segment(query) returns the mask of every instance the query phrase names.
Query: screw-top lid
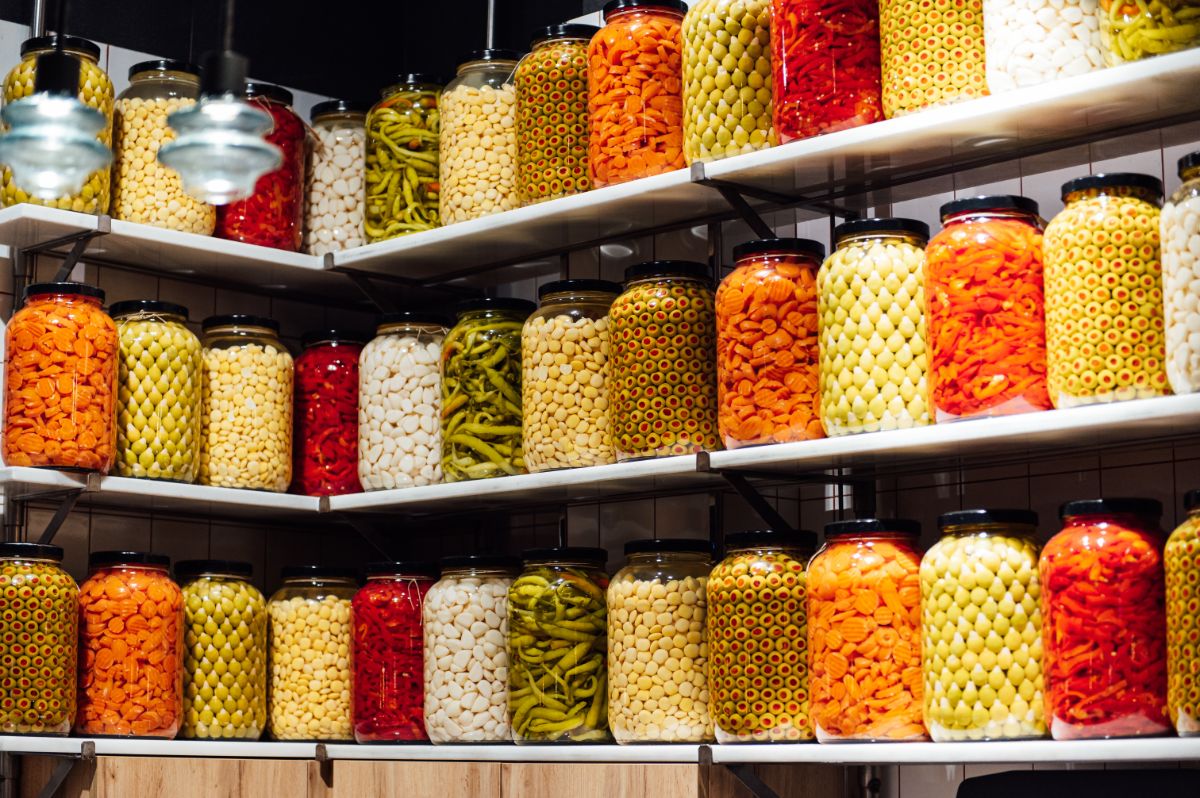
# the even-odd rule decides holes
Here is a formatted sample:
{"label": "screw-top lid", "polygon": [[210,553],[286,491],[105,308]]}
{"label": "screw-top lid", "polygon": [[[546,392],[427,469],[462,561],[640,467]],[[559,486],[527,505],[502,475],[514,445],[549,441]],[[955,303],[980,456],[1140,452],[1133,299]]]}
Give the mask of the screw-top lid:
{"label": "screw-top lid", "polygon": [[1184,177],[1185,173],[1200,166],[1200,151],[1196,151],[1188,154],[1180,158],[1177,163],[1177,173],[1180,178]]}
{"label": "screw-top lid", "polygon": [[1156,499],[1129,497],[1096,499],[1074,500],[1064,503],[1059,510],[1060,519],[1074,516],[1119,514],[1158,519],[1163,515],[1163,504]]}
{"label": "screw-top lid", "polygon": [[0,559],[34,559],[51,560],[59,562],[63,559],[64,551],[60,546],[28,542],[0,542]]}
{"label": "screw-top lid", "polygon": [[940,209],[940,217],[944,221],[950,216],[968,211],[996,211],[1013,210],[1037,216],[1039,212],[1039,207],[1036,201],[1026,197],[1014,195],[990,195],[956,200],[943,204]]}
{"label": "screw-top lid", "polygon": [[96,298],[103,302],[105,298],[105,291],[93,286],[75,282],[48,282],[31,284],[23,290],[23,297],[26,301],[32,296],[39,295],[62,294],[73,294]]}
{"label": "screw-top lid", "polygon": [[836,226],[833,233],[835,245],[839,245],[844,238],[873,233],[905,233],[913,235],[925,241],[930,238],[930,230],[927,224],[918,220],[906,218],[869,218],[845,222]]}
{"label": "screw-top lid", "polygon": [[628,555],[640,553],[697,553],[712,556],[714,549],[712,542],[706,539],[671,538],[661,539],[650,538],[628,541],[624,546],[624,553]]}
{"label": "screw-top lid", "polygon": [[[62,45],[64,50],[71,50],[84,53],[98,61],[101,51],[98,45],[84,38],[67,35],[62,37]],[[56,32],[50,34],[31,38],[21,42],[20,53],[22,58],[32,52],[54,49],[59,36]]]}
{"label": "screw-top lid", "polygon": [[662,8],[676,10],[682,13],[686,13],[689,5],[679,0],[610,0],[603,8],[602,12],[603,16],[607,21],[608,16],[618,11],[636,8]]}
{"label": "screw-top lid", "polygon": [[823,244],[814,240],[798,238],[772,238],[748,241],[735,246],[732,251],[735,262],[754,255],[780,252],[799,255],[806,255],[818,261],[824,260],[825,254],[825,248]]}
{"label": "screw-top lid", "polygon": [[885,533],[896,533],[914,536],[920,536],[920,525],[917,521],[902,519],[854,519],[826,524],[824,528],[824,535],[827,540],[835,537],[858,534]]}
{"label": "screw-top lid", "polygon": [[345,579],[358,580],[359,576],[358,572],[352,568],[310,564],[308,565],[296,565],[283,567],[280,572],[281,579],[296,579],[301,578],[317,580],[328,579]]}
{"label": "screw-top lid", "polygon": [[1019,509],[970,509],[946,513],[939,516],[937,523],[939,529],[957,526],[983,524],[1006,524],[1036,526],[1038,522],[1038,516],[1036,512]]}
{"label": "screw-top lid", "polygon": [[245,579],[252,577],[253,567],[249,562],[214,559],[181,560],[176,563],[174,568],[176,579],[180,581],[197,577],[204,574],[225,574]]}
{"label": "screw-top lid", "polygon": [[188,316],[188,309],[182,305],[156,300],[127,300],[114,303],[109,307],[109,315],[114,318],[143,313],[150,314],[182,316],[186,320]]}
{"label": "screw-top lid", "polygon": [[368,577],[379,576],[408,577],[430,579],[436,580],[440,574],[437,564],[429,561],[381,561],[369,563],[365,567],[365,573]]}
{"label": "screw-top lid", "polygon": [[202,321],[202,330],[207,331],[211,329],[230,326],[267,328],[278,334],[280,328],[279,323],[272,319],[260,316],[245,314],[212,315]]}
{"label": "screw-top lid", "polygon": [[733,549],[765,547],[775,547],[805,549],[810,550],[815,548],[817,540],[817,533],[807,530],[784,531],[766,530],[751,530],[726,535],[724,539],[724,547],[727,551]]}
{"label": "screw-top lid", "polygon": [[243,88],[243,96],[247,98],[262,97],[290,106],[294,103],[294,97],[291,92],[278,85],[267,83],[251,81],[246,81]]}
{"label": "screw-top lid", "polygon": [[358,344],[365,344],[372,336],[366,332],[361,330],[337,329],[324,329],[304,332],[301,338],[303,346],[307,347],[319,342],[334,342]]}
{"label": "screw-top lid", "polygon": [[440,564],[443,574],[447,571],[472,569],[485,570],[518,570],[522,564],[521,559],[517,557],[498,555],[455,555],[441,558]]}
{"label": "screw-top lid", "polygon": [[189,74],[198,78],[201,71],[200,67],[193,63],[181,60],[167,59],[154,59],[137,63],[128,70],[128,77],[132,79],[137,74],[156,71],[161,72],[179,72]]}
{"label": "screw-top lid", "polygon": [[145,565],[166,568],[171,564],[168,556],[154,553],[131,551],[108,550],[92,552],[88,559],[89,568],[97,568],[120,565]]}
{"label": "screw-top lid", "polygon": [[386,326],[405,323],[417,325],[433,325],[448,328],[452,325],[452,320],[445,316],[437,313],[421,311],[399,311],[380,315],[377,320],[377,329]]}
{"label": "screw-top lid", "polygon": [[467,313],[484,310],[507,311],[521,314],[526,317],[534,312],[537,308],[536,303],[523,299],[504,297],[478,297],[459,302],[455,307],[455,315],[460,316]]}
{"label": "screw-top lid", "polygon": [[1061,186],[1061,194],[1064,202],[1069,194],[1090,189],[1115,188],[1119,187],[1144,189],[1161,198],[1163,191],[1163,184],[1159,178],[1149,175],[1138,173],[1106,173],[1079,177],[1066,182]]}
{"label": "screw-top lid", "polygon": [[657,260],[640,263],[630,266],[625,270],[624,279],[626,283],[637,280],[656,277],[681,277],[711,281],[711,274],[708,265],[700,262],[679,260]]}
{"label": "screw-top lid", "polygon": [[337,114],[366,114],[369,108],[366,104],[341,99],[334,99],[315,104],[310,111],[310,118],[314,123],[322,116]]}
{"label": "screw-top lid", "polygon": [[458,63],[462,64],[479,61],[519,61],[523,54],[520,51],[512,49],[494,48],[489,48],[468,52]]}
{"label": "screw-top lid", "polygon": [[525,550],[522,554],[522,559],[526,564],[544,562],[562,562],[592,564],[601,567],[607,562],[608,553],[604,548],[584,547],[551,547],[549,548],[536,548]]}
{"label": "screw-top lid", "polygon": [[591,39],[601,28],[584,24],[556,24],[539,29],[533,36],[531,43],[531,48],[549,40],[562,39]]}
{"label": "screw-top lid", "polygon": [[1186,511],[1190,511],[1195,508],[1200,507],[1200,490],[1191,490],[1184,495],[1183,505]]}
{"label": "screw-top lid", "polygon": [[389,86],[385,87],[384,91],[395,86],[432,86],[440,88],[445,85],[446,81],[444,77],[427,73],[400,73]]}
{"label": "screw-top lid", "polygon": [[596,292],[611,293],[615,295],[620,294],[623,286],[614,282],[595,279],[568,279],[546,283],[539,287],[537,292],[539,300],[552,293],[577,292]]}

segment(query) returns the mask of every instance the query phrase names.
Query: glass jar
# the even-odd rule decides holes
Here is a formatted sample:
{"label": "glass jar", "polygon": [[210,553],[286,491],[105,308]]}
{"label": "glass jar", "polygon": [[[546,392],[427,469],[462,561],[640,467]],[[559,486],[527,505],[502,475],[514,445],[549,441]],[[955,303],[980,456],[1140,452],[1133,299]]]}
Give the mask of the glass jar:
{"label": "glass jar", "polygon": [[810,668],[811,719],[818,742],[851,741],[912,741],[928,739],[923,719],[920,553],[916,545],[920,526],[914,521],[863,519],[826,524],[824,545],[810,561],[808,573],[808,629]]}
{"label": "glass jar", "polygon": [[588,44],[589,76],[589,172],[593,187],[600,187],[684,168],[683,95],[682,22],[687,6],[678,0],[611,0],[603,7],[604,27]]}
{"label": "glass jar", "polygon": [[331,100],[316,104],[311,110],[312,153],[308,165],[304,228],[304,252],[317,256],[364,245],[364,186],[366,167],[366,110],[363,106],[341,100]]}
{"label": "glass jar", "polygon": [[218,560],[191,560],[178,562],[174,573],[182,588],[184,615],[184,713],[181,737],[189,739],[259,739],[266,726],[268,629],[266,602],[261,592],[249,582],[253,569],[249,563]]}
{"label": "glass jar", "polygon": [[786,142],[850,128],[882,120],[884,116],[881,100],[880,69],[879,3],[870,0],[772,0],[771,51],[775,96],[775,126],[781,141]]}
{"label": "glass jar", "polygon": [[73,579],[60,567],[64,551],[59,547],[34,543],[0,542],[0,596],[4,609],[0,617],[0,686],[4,699],[0,707],[0,732],[8,734],[68,735],[76,716],[79,592]]}
{"label": "glass jar", "polygon": [[523,448],[527,468],[531,473],[564,468],[600,465],[616,462],[612,439],[609,386],[611,367],[610,307],[622,289],[619,284],[598,280],[564,280],[544,284],[538,288],[539,308],[525,323],[522,333],[522,370]]}
{"label": "glass jar", "polygon": [[1046,324],[1049,395],[1056,408],[1163,395],[1171,392],[1167,384],[1160,237],[1161,180],[1141,174],[1107,174],[1079,178],[1062,185],[1064,208],[1047,226],[1044,239]]}
{"label": "glass jar", "polygon": [[187,327],[188,309],[180,305],[152,300],[131,300],[112,304],[108,312],[116,324],[119,340],[116,461],[115,472],[119,476],[177,481],[187,483],[195,482],[200,456],[200,434],[203,370],[203,357],[199,338]]}
{"label": "glass jar", "polygon": [[1106,65],[1111,66],[1152,56],[1200,46],[1200,27],[1195,23],[1200,5],[1194,0],[1158,0],[1148,3],[1143,3],[1115,0],[1100,0],[1098,12],[1101,37]]}
{"label": "glass jar", "polygon": [[773,117],[771,27],[771,0],[699,0],[690,7],[682,23],[684,120],[684,154],[688,164],[765,149],[778,143]]}
{"label": "glass jar", "polygon": [[1188,517],[1172,532],[1165,546],[1164,558],[1166,593],[1168,692],[1168,708],[1171,721],[1180,736],[1200,736],[1200,577],[1200,491],[1192,490],[1185,494],[1183,503]]}
{"label": "glass jar", "polygon": [[760,444],[803,440],[824,437],[820,419],[817,273],[825,253],[824,245],[807,239],[767,239],[748,242],[734,247],[735,268],[722,281],[716,293],[717,367],[720,436],[727,449]]}
{"label": "glass jar", "polygon": [[448,323],[442,316],[418,312],[384,314],[379,320],[375,336],[362,351],[359,361],[358,475],[363,489],[368,491],[436,484],[442,481],[442,405],[440,363]]}
{"label": "glass jar", "polygon": [[831,436],[923,426],[932,423],[928,382],[928,341],[925,319],[925,248],[929,235],[928,225],[913,219],[868,219],[843,223],[834,229],[835,249],[823,263],[818,274],[820,361],[820,418],[825,434]]}
{"label": "glass jar", "polygon": [[[97,139],[107,148],[112,146],[114,95],[113,84],[106,73],[99,67],[100,47],[89,41],[71,36],[62,36],[62,51],[77,59],[80,65],[78,98],[86,105],[102,113],[105,119],[104,126],[97,135]],[[93,172],[87,179],[79,192],[52,200],[39,199],[14,183],[11,170],[5,165],[0,180],[0,203],[7,207],[21,203],[28,203],[99,215],[108,213],[110,201],[110,169],[106,166]],[[25,40],[20,46],[21,62],[7,74],[4,84],[4,102],[5,106],[35,94],[38,56],[53,52],[59,38],[58,34],[51,34]]]}
{"label": "glass jar", "polygon": [[157,161],[159,147],[175,139],[175,132],[168,123],[169,114],[195,105],[200,93],[199,67],[185,62],[162,59],[134,64],[129,71],[130,85],[118,97],[115,104],[113,167],[113,196],[111,214],[115,219],[146,224],[173,230],[211,235],[216,225],[216,208],[192,197],[185,191],[179,174]]}
{"label": "glass jar", "polygon": [[1037,514],[1026,510],[976,510],[953,511],[937,519],[943,537],[926,552],[920,564],[925,721],[934,742],[969,740],[1029,739],[1045,737],[1041,589],[1038,575]]}
{"label": "glass jar", "polygon": [[708,540],[672,538],[629,541],[624,547],[628,564],[615,575],[607,588],[609,725],[617,743],[706,743],[714,740],[713,720],[709,710],[707,614],[707,585],[714,547]]}
{"label": "glass jar", "polygon": [[304,215],[304,182],[307,141],[306,127],[302,119],[292,110],[293,96],[288,90],[270,84],[247,82],[243,95],[245,99],[268,113],[275,125],[265,139],[283,150],[283,163],[278,169],[259,178],[252,196],[219,207],[215,235],[220,238],[295,252],[301,249]]}
{"label": "glass jar", "polygon": [[442,225],[479,218],[518,207],[516,168],[517,159],[516,92],[512,78],[521,54],[513,50],[487,49],[471,53],[457,69],[457,76],[446,87],[441,97],[440,174],[439,206]]}
{"label": "glass jar", "polygon": [[[606,591],[609,581],[603,569],[608,555],[604,549],[567,547],[529,550],[524,553],[524,570],[511,586],[508,597],[508,648],[510,657],[508,711],[515,743],[604,742],[611,740],[608,730],[606,652]],[[566,650],[560,658],[553,652]]]}
{"label": "glass jar", "polygon": [[930,107],[987,95],[982,0],[880,0],[881,69],[882,103],[885,116],[891,118]]}
{"label": "glass jar", "polygon": [[116,400],[118,337],[114,322],[102,309],[104,291],[81,283],[60,282],[29,285],[24,291],[24,305],[13,315],[6,329],[6,360],[3,459],[8,466],[31,466],[75,469],[107,473],[113,463],[116,438]]}
{"label": "glass jar", "polygon": [[1042,226],[1036,201],[1016,196],[992,196],[953,201],[940,207],[943,229],[929,243],[926,250],[925,287],[932,401],[936,424],[970,417],[1007,415],[1049,409],[1051,404],[1046,385],[1046,344],[1043,277]]}
{"label": "glass jar", "polygon": [[277,740],[353,741],[351,689],[352,601],[358,589],[357,574],[351,569],[311,565],[286,567],[281,570],[282,585],[271,597],[267,605],[270,637],[270,676],[268,688],[268,713],[270,736]]}
{"label": "glass jar", "polygon": [[719,743],[803,741],[814,739],[810,720],[806,566],[814,547],[816,534],[806,531],[795,533],[759,531],[726,535],[724,559],[713,569],[707,583],[708,616],[707,625],[710,652],[708,686],[716,737]]}
{"label": "glass jar", "polygon": [[708,267],[701,263],[682,261],[655,261],[628,267],[625,272],[625,290],[614,302],[610,314],[612,346],[610,404],[617,461],[717,450],[719,446],[718,428],[715,308]]}
{"label": "glass jar", "polygon": [[442,352],[442,468],[445,481],[452,482],[522,473],[526,470],[522,448],[521,371],[521,333],[524,322],[536,308],[534,303],[518,299],[485,297],[460,303],[457,309],[457,321],[445,339]]}
{"label": "glass jar", "polygon": [[600,29],[589,25],[567,24],[548,26],[532,41],[531,50],[518,64],[514,77],[517,110],[516,121],[517,145],[517,187],[519,203],[523,206],[586,191],[591,187],[587,163],[588,151],[588,76],[587,43]]}
{"label": "glass jar", "polygon": [[365,232],[368,243],[375,243],[409,233],[432,229],[439,225],[439,142],[440,122],[439,99],[442,81],[433,77],[414,73],[399,76],[396,83],[382,90],[382,98],[367,115]]}
{"label": "glass jar", "polygon": [[1194,152],[1178,160],[1178,175],[1183,183],[1171,196],[1161,211],[1161,263],[1163,275],[1166,368],[1170,389],[1177,394],[1200,392],[1200,152]]}
{"label": "glass jar", "polygon": [[383,562],[367,565],[367,583],[355,594],[352,605],[353,640],[352,645],[353,722],[354,736],[358,743],[427,741],[424,716],[422,604],[427,593],[437,579],[437,569],[432,564]]}
{"label": "glass jar", "polygon": [[1097,0],[1066,0],[1051,13],[1039,13],[1040,9],[1007,0],[982,0],[987,88],[993,94],[1087,73],[1104,67]]}
{"label": "glass jar", "polygon": [[102,551],[89,554],[89,577],[79,588],[80,669],[79,674],[79,705],[75,733],[84,736],[121,736],[174,738],[180,727],[183,710],[183,600],[179,586],[168,577],[169,559],[163,555],[124,551]]}
{"label": "glass jar", "polygon": [[1157,735],[1171,731],[1167,708],[1167,669],[1163,535],[1157,524],[1163,509],[1158,501],[1146,499],[1104,499],[1066,502],[1060,510],[1064,528],[1044,546],[1040,560],[1046,688],[1046,715],[1053,739],[1060,740]]}
{"label": "glass jar", "polygon": [[267,318],[241,314],[208,317],[202,322],[205,372],[203,389],[199,483],[223,487],[250,488],[281,492],[286,491],[291,481],[292,453],[292,416],[293,362],[290,354],[278,339],[279,323]]}
{"label": "glass jar", "polygon": [[471,555],[442,558],[440,580],[426,593],[422,613],[424,636],[425,731],[432,743],[463,743],[510,742],[512,738],[508,715],[508,592],[522,564],[517,558]]}
{"label": "glass jar", "polygon": [[368,336],[360,332],[341,330],[319,330],[305,333],[302,338],[304,350],[295,360],[294,369],[295,385],[294,476],[297,492],[311,496],[338,495],[361,492],[358,474],[359,360]]}

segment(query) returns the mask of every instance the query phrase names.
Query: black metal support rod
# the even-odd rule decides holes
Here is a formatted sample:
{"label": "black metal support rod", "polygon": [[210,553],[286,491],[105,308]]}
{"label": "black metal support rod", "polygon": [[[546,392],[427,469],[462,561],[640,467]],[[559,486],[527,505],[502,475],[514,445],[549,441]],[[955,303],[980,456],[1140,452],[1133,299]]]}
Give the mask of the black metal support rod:
{"label": "black metal support rod", "polygon": [[65,256],[54,278],[54,282],[62,282],[67,280],[75,267],[79,262],[94,236],[80,237],[75,241],[71,249]]}
{"label": "black metal support rod", "polygon": [[80,489],[64,496],[55,513],[41,534],[37,542],[43,544],[51,543],[59,530],[70,514],[84,491]]}
{"label": "black metal support rod", "polygon": [[78,764],[94,762],[95,756],[95,743],[89,740],[82,742],[80,753],[76,755],[65,755],[60,757],[53,770],[47,782],[38,793],[38,798],[53,798],[57,794],[72,771]]}
{"label": "black metal support rod", "polygon": [[725,766],[731,774],[757,798],[781,798],[778,794],[761,780],[751,766],[743,764],[727,764]]}
{"label": "black metal support rod", "polygon": [[775,238],[775,233],[749,204],[738,190],[732,187],[724,185],[714,186],[730,206],[751,229],[754,233],[762,238]]}
{"label": "black metal support rod", "polygon": [[749,481],[744,475],[738,472],[726,471],[721,471],[720,474],[725,480],[751,507],[772,529],[778,532],[795,532],[794,527],[783,518],[778,512]]}
{"label": "black metal support rod", "polygon": [[382,313],[391,313],[396,311],[396,307],[388,297],[382,295],[369,277],[361,273],[355,272],[343,272],[347,277],[376,307]]}

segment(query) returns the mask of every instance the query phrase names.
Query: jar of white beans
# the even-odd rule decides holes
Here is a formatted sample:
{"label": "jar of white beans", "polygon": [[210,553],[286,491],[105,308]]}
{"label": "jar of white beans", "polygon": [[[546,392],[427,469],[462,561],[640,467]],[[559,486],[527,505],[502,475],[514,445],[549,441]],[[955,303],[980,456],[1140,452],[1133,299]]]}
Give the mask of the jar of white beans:
{"label": "jar of white beans", "polygon": [[1200,150],[1185,156],[1178,161],[1178,173],[1184,184],[1168,199],[1161,212],[1161,259],[1163,274],[1166,344],[1166,370],[1171,389],[1178,394],[1200,392]]}
{"label": "jar of white beans", "polygon": [[365,491],[436,484],[442,480],[441,403],[440,359],[449,321],[437,316],[418,312],[399,312],[380,317],[375,337],[363,350],[359,362],[359,479]]}
{"label": "jar of white beans", "polygon": [[517,559],[477,555],[443,558],[441,579],[430,589],[423,602],[425,713],[425,728],[431,743],[508,742],[511,738],[508,715],[507,592],[521,564]]}
{"label": "jar of white beans", "polygon": [[365,108],[342,100],[332,100],[317,104],[311,111],[313,142],[309,164],[307,201],[305,215],[304,249],[308,254],[319,255],[364,245],[364,190],[366,147]]}

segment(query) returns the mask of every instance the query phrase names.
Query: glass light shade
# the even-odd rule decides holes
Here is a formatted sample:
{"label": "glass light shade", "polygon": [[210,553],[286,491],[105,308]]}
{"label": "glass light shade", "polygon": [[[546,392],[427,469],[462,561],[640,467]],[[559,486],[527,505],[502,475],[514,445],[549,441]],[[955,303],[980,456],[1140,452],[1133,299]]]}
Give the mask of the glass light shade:
{"label": "glass light shade", "polygon": [[72,96],[44,93],[38,93],[7,105],[0,113],[0,118],[10,130],[0,138],[0,161],[11,169],[15,184],[30,195],[46,201],[79,192],[91,174],[108,166],[112,157],[111,150],[96,138],[105,125],[104,115]]}
{"label": "glass light shade", "polygon": [[161,147],[158,154],[159,161],[180,175],[184,189],[191,196],[212,205],[223,205],[251,196],[260,177],[282,166],[282,151],[262,138],[273,128],[273,119],[266,112],[229,94],[203,97],[196,105],[169,114],[168,123],[177,132],[177,138]]}

